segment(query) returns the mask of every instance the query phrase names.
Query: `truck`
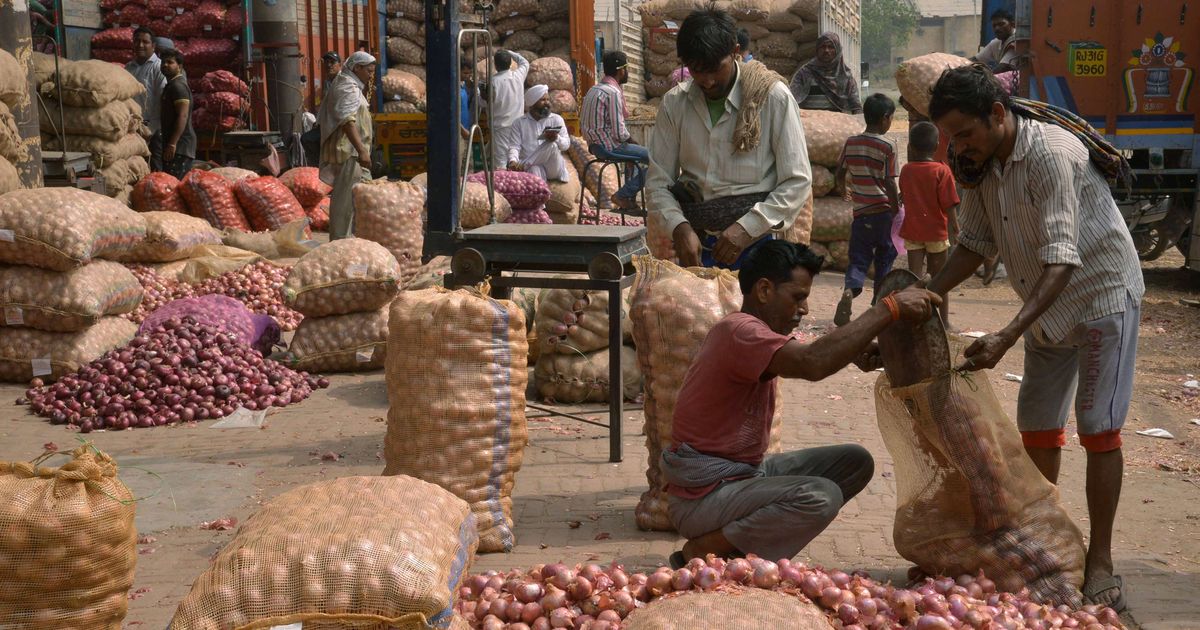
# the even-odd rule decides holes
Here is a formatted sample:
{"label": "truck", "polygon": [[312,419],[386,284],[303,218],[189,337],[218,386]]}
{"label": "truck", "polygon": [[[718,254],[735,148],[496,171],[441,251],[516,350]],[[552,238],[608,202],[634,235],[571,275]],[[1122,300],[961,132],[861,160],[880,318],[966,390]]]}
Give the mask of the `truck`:
{"label": "truck", "polygon": [[1197,66],[1200,61],[1200,16],[1186,0],[1090,0],[1086,2],[1043,0],[989,0],[983,3],[981,45],[992,39],[989,16],[998,8],[1010,9],[1016,17],[1016,48],[1019,58],[1019,95],[1062,107],[1079,115],[1127,156],[1136,177],[1131,189],[1115,184],[1112,192],[1129,226],[1141,259],[1152,260],[1174,245],[1184,255],[1186,268],[1200,272],[1200,105],[1194,93]]}

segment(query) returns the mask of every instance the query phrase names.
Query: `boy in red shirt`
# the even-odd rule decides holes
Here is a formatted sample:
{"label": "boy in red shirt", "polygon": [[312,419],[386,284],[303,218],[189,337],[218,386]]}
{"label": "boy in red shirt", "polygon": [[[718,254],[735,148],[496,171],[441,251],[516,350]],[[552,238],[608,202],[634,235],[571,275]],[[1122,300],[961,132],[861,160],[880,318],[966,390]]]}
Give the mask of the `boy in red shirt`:
{"label": "boy in red shirt", "polygon": [[[910,270],[919,277],[924,275],[926,261],[931,275],[937,275],[944,266],[952,240],[957,233],[955,209],[960,202],[951,168],[934,158],[939,145],[939,130],[931,122],[917,122],[909,129],[908,162],[901,170],[899,184],[905,207],[905,216],[899,234],[905,240]],[[948,302],[944,300],[940,308],[943,322],[948,327]]]}

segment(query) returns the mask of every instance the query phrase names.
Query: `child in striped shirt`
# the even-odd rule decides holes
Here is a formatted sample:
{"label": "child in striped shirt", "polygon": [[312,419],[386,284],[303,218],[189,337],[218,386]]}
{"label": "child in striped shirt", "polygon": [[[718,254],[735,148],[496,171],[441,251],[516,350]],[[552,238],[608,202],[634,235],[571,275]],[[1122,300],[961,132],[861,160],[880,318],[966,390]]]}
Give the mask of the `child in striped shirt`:
{"label": "child in striped shirt", "polygon": [[834,321],[837,326],[847,325],[852,315],[852,301],[862,292],[868,270],[874,264],[875,283],[872,304],[878,297],[878,287],[891,268],[897,254],[891,235],[894,220],[899,210],[899,193],[897,185],[896,146],[885,136],[891,126],[896,104],[888,97],[877,92],[866,99],[862,107],[867,129],[864,133],[850,137],[845,143],[835,177],[854,204],[849,251],[849,263],[845,276],[843,295],[837,306]]}

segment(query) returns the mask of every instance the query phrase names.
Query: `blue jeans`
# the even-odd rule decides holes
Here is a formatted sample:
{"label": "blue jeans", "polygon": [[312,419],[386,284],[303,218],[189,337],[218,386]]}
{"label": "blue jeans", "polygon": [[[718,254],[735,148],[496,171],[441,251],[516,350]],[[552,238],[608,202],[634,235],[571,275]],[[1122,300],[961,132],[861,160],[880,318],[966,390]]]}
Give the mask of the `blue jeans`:
{"label": "blue jeans", "polygon": [[889,211],[857,217],[852,223],[849,247],[849,262],[845,277],[845,288],[852,290],[855,296],[859,295],[863,288],[869,267],[874,263],[875,274],[874,287],[876,294],[883,279],[890,271],[897,255],[891,234],[894,217]]}
{"label": "blue jeans", "polygon": [[617,197],[628,200],[634,199],[644,186],[644,180],[649,158],[648,149],[639,145],[627,143],[623,143],[615,147],[612,151],[608,151],[604,146],[589,143],[589,151],[597,157],[605,160],[627,162],[625,169],[625,184],[615,193]]}
{"label": "blue jeans", "polygon": [[717,262],[713,257],[712,251],[715,247],[719,237],[714,235],[701,235],[701,264],[703,267],[728,269],[734,271],[739,270],[748,255],[763,243],[775,238],[773,234],[769,233],[752,244],[745,248],[734,263],[728,266]]}

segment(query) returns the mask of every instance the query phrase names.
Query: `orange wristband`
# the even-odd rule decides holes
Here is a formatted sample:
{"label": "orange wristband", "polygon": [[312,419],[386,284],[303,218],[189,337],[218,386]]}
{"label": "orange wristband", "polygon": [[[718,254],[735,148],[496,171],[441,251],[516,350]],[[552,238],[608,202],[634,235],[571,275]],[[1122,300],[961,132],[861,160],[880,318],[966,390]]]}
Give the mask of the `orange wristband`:
{"label": "orange wristband", "polygon": [[898,321],[900,318],[900,310],[897,302],[894,296],[888,295],[882,300],[883,302],[890,312],[892,316],[892,321]]}

